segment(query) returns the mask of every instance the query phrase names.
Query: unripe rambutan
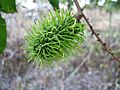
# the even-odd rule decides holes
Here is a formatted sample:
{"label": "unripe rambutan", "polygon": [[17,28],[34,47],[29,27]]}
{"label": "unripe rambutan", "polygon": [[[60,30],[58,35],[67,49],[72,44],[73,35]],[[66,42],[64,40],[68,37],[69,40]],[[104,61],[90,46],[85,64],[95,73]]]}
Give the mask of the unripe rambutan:
{"label": "unripe rambutan", "polygon": [[63,11],[64,10],[60,11],[56,11],[55,13],[49,13],[49,15],[44,18],[42,22],[39,20],[36,21],[38,22],[34,24],[31,31],[28,32],[25,37],[25,48],[27,55],[29,61],[35,61],[37,65],[44,67],[48,66],[52,66],[54,62],[58,62],[62,60],[66,60],[75,53],[76,49],[84,40],[84,35],[85,25],[80,22],[78,22],[74,16],[69,13],[71,12],[67,11]]}

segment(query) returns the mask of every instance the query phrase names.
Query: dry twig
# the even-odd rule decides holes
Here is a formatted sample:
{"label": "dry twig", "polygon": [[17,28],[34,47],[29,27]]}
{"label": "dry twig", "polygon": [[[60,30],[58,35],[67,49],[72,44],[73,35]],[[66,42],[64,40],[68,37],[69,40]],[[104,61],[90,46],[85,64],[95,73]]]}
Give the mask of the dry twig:
{"label": "dry twig", "polygon": [[88,55],[83,56],[83,60],[82,61],[78,66],[69,76],[65,78],[64,83],[66,81],[71,77],[75,75],[84,64],[88,61],[91,56],[91,54],[94,52],[92,51],[94,50],[90,49],[87,54]]}
{"label": "dry twig", "polygon": [[117,61],[120,65],[120,60],[117,56],[116,57],[109,46],[108,48],[108,46],[99,36],[99,35],[94,29],[90,23],[88,18],[87,18],[83,12],[83,11],[80,6],[78,2],[78,0],[74,0],[74,2],[78,10],[78,12],[79,18],[76,19],[81,20],[79,19],[84,18],[85,21],[89,27],[92,33],[93,36],[94,34],[97,39],[97,41],[99,41],[103,47],[108,53],[109,54],[112,56],[113,60]]}

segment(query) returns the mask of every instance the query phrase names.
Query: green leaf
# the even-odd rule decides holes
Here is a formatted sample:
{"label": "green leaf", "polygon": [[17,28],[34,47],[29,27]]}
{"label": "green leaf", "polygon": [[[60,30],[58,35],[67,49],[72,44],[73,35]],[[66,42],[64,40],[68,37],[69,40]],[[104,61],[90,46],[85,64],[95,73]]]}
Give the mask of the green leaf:
{"label": "green leaf", "polygon": [[0,11],[2,11],[6,13],[13,13],[17,11],[16,6],[16,0],[0,0]]}
{"label": "green leaf", "polygon": [[65,3],[67,1],[65,0],[60,0],[60,2]]}
{"label": "green leaf", "polygon": [[6,46],[6,36],[7,38],[6,25],[5,20],[0,16],[0,53],[2,53]]}
{"label": "green leaf", "polygon": [[49,0],[50,4],[53,6],[54,10],[59,9],[59,0]]}

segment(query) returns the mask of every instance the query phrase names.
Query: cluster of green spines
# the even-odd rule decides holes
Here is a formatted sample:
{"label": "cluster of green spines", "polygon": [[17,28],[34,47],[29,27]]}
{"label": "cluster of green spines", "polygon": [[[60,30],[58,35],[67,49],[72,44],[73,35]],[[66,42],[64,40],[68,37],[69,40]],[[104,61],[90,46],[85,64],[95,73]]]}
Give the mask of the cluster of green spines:
{"label": "cluster of green spines", "polygon": [[77,22],[77,20],[71,15],[69,11],[57,11],[53,13],[48,13],[50,14],[46,17],[44,17],[43,21],[37,20],[37,21],[33,26],[31,31],[27,33],[25,40],[26,41],[25,48],[27,52],[27,55],[29,59],[29,61],[34,61],[40,66],[46,65],[49,66],[53,65],[54,62],[57,62],[61,60],[66,60],[71,56],[73,55],[76,49],[84,40],[84,30],[85,28],[83,23]]}

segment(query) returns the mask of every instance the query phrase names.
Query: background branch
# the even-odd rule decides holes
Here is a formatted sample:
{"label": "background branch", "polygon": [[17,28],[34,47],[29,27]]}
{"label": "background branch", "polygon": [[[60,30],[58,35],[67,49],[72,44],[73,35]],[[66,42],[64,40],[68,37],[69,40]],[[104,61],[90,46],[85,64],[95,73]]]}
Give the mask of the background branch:
{"label": "background branch", "polygon": [[[78,2],[78,0],[74,0],[74,2],[76,6],[78,11],[78,15],[80,15],[79,21],[82,17],[83,17],[90,29],[92,33],[93,36],[94,34],[97,39],[97,41],[99,41],[103,47],[108,53],[109,54],[112,56],[113,60],[117,61],[120,65],[120,60],[117,56],[116,57],[112,51],[113,50],[109,47],[108,46],[99,36],[99,35],[94,29],[90,23],[88,18],[87,18],[83,12],[83,11],[80,6]],[[78,18],[77,17],[77,19],[78,19]]]}

